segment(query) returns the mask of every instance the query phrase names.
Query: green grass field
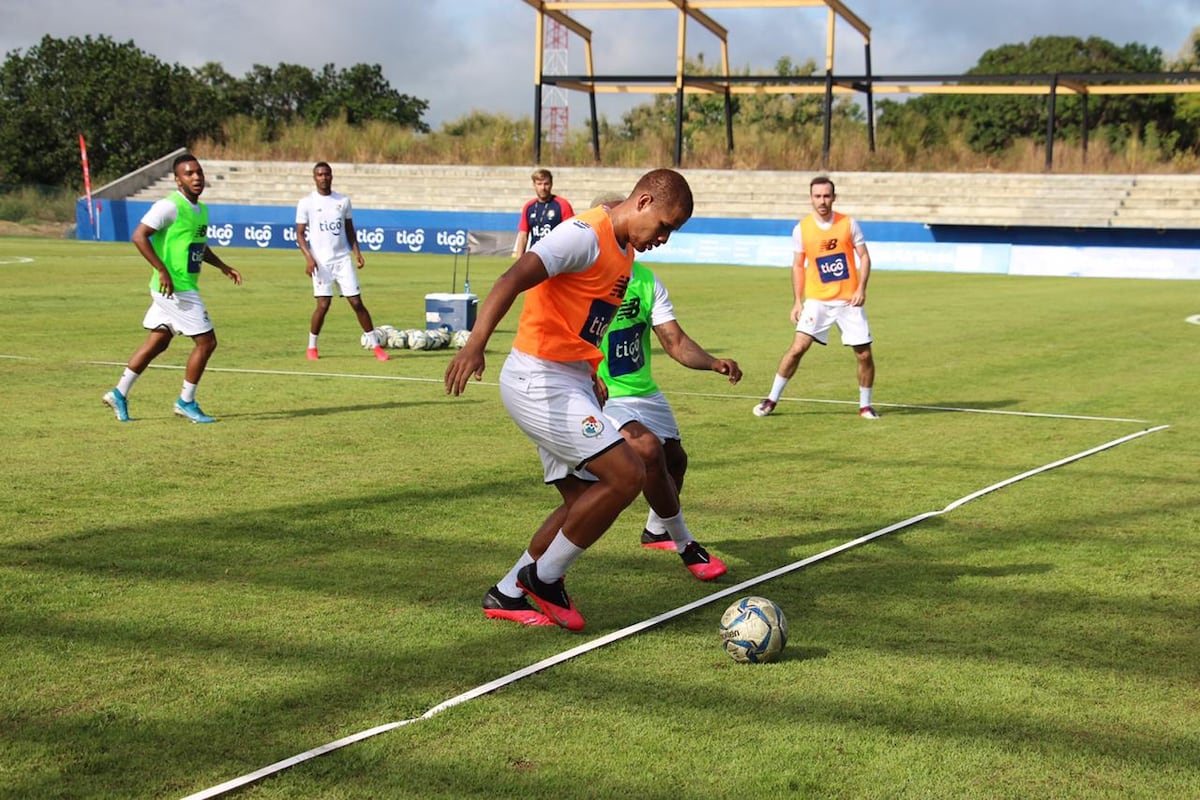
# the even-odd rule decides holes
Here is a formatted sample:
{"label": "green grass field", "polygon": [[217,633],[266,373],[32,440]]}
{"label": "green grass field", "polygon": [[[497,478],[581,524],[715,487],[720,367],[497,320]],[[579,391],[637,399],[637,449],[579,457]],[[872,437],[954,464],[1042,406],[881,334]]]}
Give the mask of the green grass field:
{"label": "green grass field", "polygon": [[[1200,327],[1184,321],[1200,311],[1196,285],[1165,281],[1034,278],[875,272],[868,307],[876,342],[878,423],[856,417],[853,356],[838,345],[810,352],[774,417],[751,416],[791,335],[787,270],[671,265],[659,268],[686,330],[711,350],[738,360],[747,376],[739,387],[656,356],[658,378],[679,416],[691,462],[683,500],[692,531],[731,566],[716,586],[693,580],[673,555],[637,547],[646,506],[639,500],[573,568],[569,586],[589,624],[581,635],[484,620],[480,596],[507,570],[558,496],[542,484],[535,451],[505,416],[494,384],[517,321],[513,312],[492,340],[486,376],[458,399],[445,396],[440,380],[451,351],[399,352],[382,364],[360,348],[352,313],[336,299],[315,364],[303,360],[311,293],[297,254],[245,249],[225,253],[246,277],[240,288],[210,270],[201,285],[221,342],[197,397],[218,424],[194,426],[170,414],[190,342],[178,341],[131,391],[132,424],[119,425],[100,401],[141,339],[148,270],[130,245],[0,239],[0,399],[4,424],[0,503],[0,798],[165,798],[186,796],[376,725],[415,717],[448,699],[559,653],[1065,457],[1160,424],[1171,427],[1013,484],[947,513],[749,589],[785,609],[793,636],[778,663],[737,666],[718,647],[720,600],[425,719],[313,759],[237,792],[244,798],[1200,798],[1200,482],[1197,478]],[[451,289],[451,258],[368,255],[363,295],[378,324],[423,328],[424,294]],[[508,261],[473,257],[471,283],[482,295]]]}

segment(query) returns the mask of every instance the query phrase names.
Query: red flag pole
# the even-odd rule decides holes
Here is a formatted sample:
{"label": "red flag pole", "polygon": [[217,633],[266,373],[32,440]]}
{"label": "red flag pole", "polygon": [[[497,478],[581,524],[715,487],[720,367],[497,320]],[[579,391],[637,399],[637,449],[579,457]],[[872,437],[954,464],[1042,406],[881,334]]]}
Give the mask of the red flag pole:
{"label": "red flag pole", "polygon": [[93,207],[90,179],[90,174],[85,140],[83,134],[80,132],[79,137],[84,185],[90,225],[92,226],[94,238],[98,238],[96,228],[96,222]]}

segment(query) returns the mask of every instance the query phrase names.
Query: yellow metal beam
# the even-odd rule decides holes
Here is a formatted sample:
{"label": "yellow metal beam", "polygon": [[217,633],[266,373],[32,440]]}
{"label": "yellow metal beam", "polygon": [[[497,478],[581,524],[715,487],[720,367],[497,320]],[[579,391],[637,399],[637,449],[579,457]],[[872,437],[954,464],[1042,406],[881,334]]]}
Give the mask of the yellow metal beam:
{"label": "yellow metal beam", "polygon": [[712,33],[723,41],[727,39],[728,33],[727,29],[722,26],[698,8],[695,3],[688,0],[671,0],[673,5],[706,28]]}
{"label": "yellow metal beam", "polygon": [[578,35],[590,44],[592,35],[592,31],[561,11],[549,8],[552,4],[538,0],[523,0],[526,4],[537,10],[542,14],[551,18]]}
{"label": "yellow metal beam", "polygon": [[1096,95],[1135,94],[1151,94],[1200,93],[1200,83],[1194,84],[1156,84],[1094,85],[1086,87],[1086,93]]}
{"label": "yellow metal beam", "polygon": [[[874,84],[873,91],[878,94],[1047,95],[1051,92],[1049,85],[965,85],[898,83]],[[775,94],[817,95],[825,92],[824,84],[780,84],[764,85],[726,84],[718,77],[707,76],[702,80],[691,80],[683,86],[685,93],[692,93]],[[1121,94],[1200,93],[1200,83],[1192,84],[1137,84],[1088,86],[1082,91],[1059,84],[1056,92],[1067,95],[1084,94],[1109,95]],[[557,82],[558,86],[585,91],[593,91],[599,94],[672,93],[679,89],[676,83],[650,83],[608,84],[574,80]],[[833,90],[835,94],[855,94],[859,89],[840,83],[834,83]]]}

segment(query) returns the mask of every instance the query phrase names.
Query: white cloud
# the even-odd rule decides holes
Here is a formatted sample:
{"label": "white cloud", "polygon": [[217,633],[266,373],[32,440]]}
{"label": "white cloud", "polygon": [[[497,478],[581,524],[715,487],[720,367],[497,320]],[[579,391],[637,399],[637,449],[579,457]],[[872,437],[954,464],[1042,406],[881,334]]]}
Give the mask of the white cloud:
{"label": "white cloud", "polygon": [[[105,34],[134,44],[164,61],[194,66],[214,60],[239,77],[256,64],[298,63],[316,69],[329,62],[343,68],[358,63],[379,64],[394,89],[429,101],[428,122],[434,127],[476,109],[524,117],[533,113],[535,11],[520,0],[353,0],[335,4],[303,0],[218,0],[199,6],[171,0],[0,0],[0,50],[29,49],[45,35],[61,37]],[[1099,36],[1120,45],[1135,43],[1160,47],[1169,58],[1178,55],[1200,17],[1198,0],[1138,0],[1100,4],[1090,0],[967,2],[960,0],[851,0],[846,4],[872,28],[872,64],[875,74],[945,74],[965,72],[988,49],[1045,35]],[[734,68],[770,69],[781,56],[825,64],[825,10],[821,8],[711,10],[706,13],[729,29],[730,61]],[[594,31],[595,71],[602,75],[673,74],[676,54],[676,17],[673,11],[589,11],[575,16]],[[864,68],[862,37],[842,22],[837,26],[835,72],[860,74]],[[688,56],[703,53],[707,63],[719,63],[718,39],[693,22],[688,29]],[[645,93],[626,98],[601,96],[598,111],[612,120],[632,104],[651,100]],[[569,94],[572,122],[582,122],[589,110],[584,94]],[[584,73],[583,45],[572,35],[569,71]]]}

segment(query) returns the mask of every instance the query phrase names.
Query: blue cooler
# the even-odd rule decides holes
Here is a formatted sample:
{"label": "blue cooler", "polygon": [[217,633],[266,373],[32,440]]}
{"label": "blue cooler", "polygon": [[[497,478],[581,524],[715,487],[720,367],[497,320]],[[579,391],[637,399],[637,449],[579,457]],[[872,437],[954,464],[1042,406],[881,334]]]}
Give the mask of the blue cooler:
{"label": "blue cooler", "polygon": [[470,293],[433,293],[425,295],[426,329],[437,329],[445,326],[454,331],[461,330],[471,330],[475,322],[478,303],[478,296]]}

